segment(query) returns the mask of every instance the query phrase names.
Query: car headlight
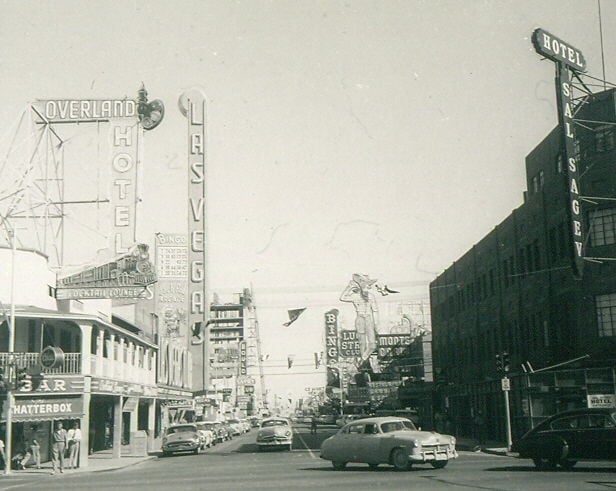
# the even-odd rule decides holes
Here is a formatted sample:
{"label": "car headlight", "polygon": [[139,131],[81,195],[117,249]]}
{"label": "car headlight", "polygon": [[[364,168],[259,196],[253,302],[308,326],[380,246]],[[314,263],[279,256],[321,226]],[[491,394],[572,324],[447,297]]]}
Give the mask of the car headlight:
{"label": "car headlight", "polygon": [[420,447],[420,443],[416,440],[415,440],[411,442],[411,446],[412,448],[416,448]]}
{"label": "car headlight", "polygon": [[450,440],[450,443],[455,446],[456,442],[456,438],[452,436]]}
{"label": "car headlight", "polygon": [[167,442],[167,437],[163,437],[162,442],[164,444],[168,443]]}
{"label": "car headlight", "polygon": [[291,431],[289,430],[288,429],[285,433],[285,437],[286,435],[287,437],[291,435]]}

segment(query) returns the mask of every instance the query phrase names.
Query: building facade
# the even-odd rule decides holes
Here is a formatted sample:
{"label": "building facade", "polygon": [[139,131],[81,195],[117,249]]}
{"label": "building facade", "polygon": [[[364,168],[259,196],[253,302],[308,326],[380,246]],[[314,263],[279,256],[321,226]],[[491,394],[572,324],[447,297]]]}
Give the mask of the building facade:
{"label": "building facade", "polygon": [[489,437],[504,439],[506,428],[502,379],[505,373],[496,366],[505,362],[511,386],[510,400],[514,438],[550,415],[565,409],[596,404],[598,399],[616,406],[614,369],[616,361],[616,199],[615,92],[610,90],[586,97],[576,108],[576,159],[580,168],[579,188],[584,226],[585,261],[581,278],[577,278],[572,267],[573,245],[569,229],[569,196],[559,128],[554,129],[526,158],[527,189],[524,193],[524,203],[434,280],[430,288],[437,398],[441,410],[449,414],[454,430],[463,435],[473,434],[473,418],[480,412],[488,424]]}

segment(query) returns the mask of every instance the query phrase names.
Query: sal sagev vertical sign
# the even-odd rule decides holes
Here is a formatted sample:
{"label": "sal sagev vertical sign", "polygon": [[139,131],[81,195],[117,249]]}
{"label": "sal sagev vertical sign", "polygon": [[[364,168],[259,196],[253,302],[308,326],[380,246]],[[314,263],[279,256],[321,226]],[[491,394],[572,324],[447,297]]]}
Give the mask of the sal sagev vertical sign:
{"label": "sal sagev vertical sign", "polygon": [[576,140],[574,128],[574,108],[573,87],[571,81],[571,72],[580,72],[586,70],[586,63],[581,51],[542,29],[536,29],[533,33],[532,40],[537,52],[556,63],[556,91],[563,152],[563,160],[566,164],[568,203],[568,214],[570,222],[571,238],[573,243],[572,252],[572,264],[575,277],[580,278],[583,272],[584,260],[584,235],[579,185],[579,164],[576,157]]}

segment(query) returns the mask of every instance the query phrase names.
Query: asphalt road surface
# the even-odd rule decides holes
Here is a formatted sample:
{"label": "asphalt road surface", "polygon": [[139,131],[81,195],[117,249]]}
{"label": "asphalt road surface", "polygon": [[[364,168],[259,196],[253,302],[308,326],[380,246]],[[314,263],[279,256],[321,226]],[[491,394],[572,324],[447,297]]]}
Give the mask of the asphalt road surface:
{"label": "asphalt road surface", "polygon": [[539,471],[527,460],[470,452],[460,452],[460,457],[443,469],[434,469],[428,465],[416,465],[410,471],[399,472],[385,465],[371,471],[367,465],[349,464],[345,471],[334,471],[330,462],[319,459],[319,444],[335,431],[334,427],[320,428],[317,435],[310,435],[308,426],[300,425],[295,427],[293,451],[277,450],[259,451],[255,443],[256,430],[207,450],[200,455],[179,455],[151,460],[120,470],[4,479],[0,476],[0,489],[93,490],[116,490],[120,489],[141,490],[270,490],[403,490],[463,490],[526,491],[607,490],[616,488],[616,462],[579,463],[573,471]]}

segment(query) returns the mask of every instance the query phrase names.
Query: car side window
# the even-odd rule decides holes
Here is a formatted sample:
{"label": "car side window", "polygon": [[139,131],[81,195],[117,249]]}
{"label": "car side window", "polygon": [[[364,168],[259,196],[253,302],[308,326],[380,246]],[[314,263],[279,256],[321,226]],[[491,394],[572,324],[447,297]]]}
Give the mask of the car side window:
{"label": "car side window", "polygon": [[348,429],[350,434],[361,434],[363,431],[363,425],[359,424],[353,424],[355,425],[350,425]]}
{"label": "car side window", "polygon": [[578,421],[577,417],[567,417],[565,418],[557,419],[551,423],[551,429],[557,430],[574,429],[578,427]]}
{"label": "car side window", "polygon": [[609,418],[605,415],[601,414],[589,415],[589,428],[603,428],[614,427],[614,422]]}
{"label": "car side window", "polygon": [[377,425],[372,423],[370,424],[366,424],[364,429],[364,433],[366,434],[370,434],[370,435],[378,433]]}

